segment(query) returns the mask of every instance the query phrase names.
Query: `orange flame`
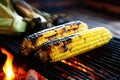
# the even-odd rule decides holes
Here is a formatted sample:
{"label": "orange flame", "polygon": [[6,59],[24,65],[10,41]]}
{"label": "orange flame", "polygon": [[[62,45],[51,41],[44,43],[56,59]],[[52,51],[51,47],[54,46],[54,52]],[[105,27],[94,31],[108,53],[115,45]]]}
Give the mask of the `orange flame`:
{"label": "orange flame", "polygon": [[5,74],[6,75],[5,80],[14,80],[15,79],[15,75],[13,71],[12,62],[14,57],[12,56],[10,52],[9,52],[3,48],[1,48],[2,53],[7,55],[7,58],[5,64],[3,66],[3,71]]}

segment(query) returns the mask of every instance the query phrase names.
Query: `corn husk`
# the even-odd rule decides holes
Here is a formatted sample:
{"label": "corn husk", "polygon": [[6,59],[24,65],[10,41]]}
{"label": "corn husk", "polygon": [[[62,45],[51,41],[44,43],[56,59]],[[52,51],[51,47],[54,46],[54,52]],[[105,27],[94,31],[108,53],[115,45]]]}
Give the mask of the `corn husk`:
{"label": "corn husk", "polygon": [[13,6],[10,0],[1,0],[0,3],[0,34],[15,35],[21,34],[21,33],[25,32],[27,25],[26,21],[24,21],[23,17],[19,15],[18,15]]}

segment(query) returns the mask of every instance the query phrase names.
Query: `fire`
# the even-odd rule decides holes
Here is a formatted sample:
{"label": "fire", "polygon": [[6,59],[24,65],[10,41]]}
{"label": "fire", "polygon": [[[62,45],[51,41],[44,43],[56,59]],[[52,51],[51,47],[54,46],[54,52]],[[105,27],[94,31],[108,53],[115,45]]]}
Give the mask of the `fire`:
{"label": "fire", "polygon": [[6,75],[5,80],[14,80],[15,79],[15,75],[13,69],[12,62],[14,57],[12,56],[14,55],[10,55],[12,54],[3,48],[1,48],[2,53],[6,54],[7,56],[7,58],[5,64],[3,66],[3,71],[5,74]]}
{"label": "fire", "polygon": [[[6,54],[7,58],[4,65],[3,66],[3,72],[5,73],[1,74],[0,73],[0,80],[30,80],[34,79],[35,80],[47,80],[47,78],[45,78],[45,77],[41,75],[33,69],[29,69],[26,73],[26,69],[25,71],[23,67],[24,66],[20,67],[14,65],[13,67],[13,63],[11,62],[13,62],[13,58],[14,58],[12,54],[5,49],[4,48],[0,48],[2,53],[5,54]],[[1,75],[3,76],[2,79],[1,79]]]}

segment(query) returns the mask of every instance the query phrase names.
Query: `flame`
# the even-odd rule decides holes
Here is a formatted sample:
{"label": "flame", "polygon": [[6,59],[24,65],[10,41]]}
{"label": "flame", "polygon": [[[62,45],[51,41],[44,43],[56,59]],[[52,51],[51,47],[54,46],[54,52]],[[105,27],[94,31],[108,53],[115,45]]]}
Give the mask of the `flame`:
{"label": "flame", "polygon": [[15,79],[15,75],[13,69],[12,62],[14,57],[12,56],[10,52],[9,52],[3,48],[1,48],[2,53],[7,55],[7,58],[5,64],[3,66],[3,71],[5,74],[6,75],[5,80],[14,80]]}

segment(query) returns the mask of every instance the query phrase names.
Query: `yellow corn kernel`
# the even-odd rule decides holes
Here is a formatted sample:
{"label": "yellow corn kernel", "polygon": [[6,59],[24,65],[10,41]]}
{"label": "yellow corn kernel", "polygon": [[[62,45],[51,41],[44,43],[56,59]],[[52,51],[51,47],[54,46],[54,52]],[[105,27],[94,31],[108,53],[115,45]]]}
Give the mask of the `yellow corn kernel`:
{"label": "yellow corn kernel", "polygon": [[95,28],[83,31],[79,33],[75,34],[62,38],[51,41],[49,41],[43,44],[42,45],[36,54],[40,57],[38,58],[44,62],[54,62],[69,58],[74,56],[79,55],[81,54],[89,51],[99,47],[109,42],[112,37],[112,33],[107,29],[103,27],[98,27],[96,28]]}
{"label": "yellow corn kernel", "polygon": [[48,40],[53,40],[59,38],[60,38],[73,34],[83,31],[88,29],[88,28],[87,24],[80,21],[72,21],[74,22],[70,22],[62,25],[57,26],[47,29],[40,31],[36,33],[30,35],[25,38],[22,43],[20,49],[21,53],[25,55],[29,55],[32,51],[36,51],[38,48],[39,47],[45,42],[50,41]]}

